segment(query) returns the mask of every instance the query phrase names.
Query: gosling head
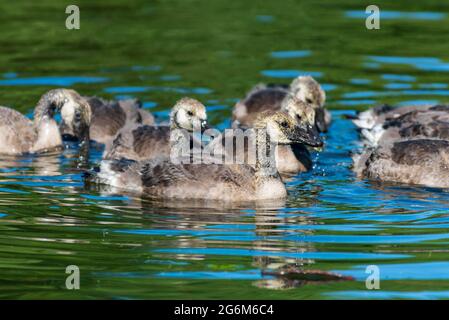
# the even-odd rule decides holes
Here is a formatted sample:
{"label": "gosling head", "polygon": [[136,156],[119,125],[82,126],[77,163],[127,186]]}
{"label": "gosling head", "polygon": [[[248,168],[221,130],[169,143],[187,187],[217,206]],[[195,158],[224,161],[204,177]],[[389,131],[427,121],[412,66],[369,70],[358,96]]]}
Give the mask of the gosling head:
{"label": "gosling head", "polygon": [[61,117],[61,122],[60,127],[62,133],[73,136],[79,139],[83,139],[88,133],[92,115],[91,107],[85,99],[79,95],[76,91],[68,89],[57,89],[62,91],[60,93],[62,100],[60,109]]}
{"label": "gosling head", "polygon": [[194,99],[185,97],[179,100],[172,109],[170,116],[170,120],[172,127],[183,129],[190,131],[201,131],[202,132],[208,128],[207,121],[206,107],[200,102]]}
{"label": "gosling head", "polygon": [[312,106],[305,102],[290,94],[285,97],[283,101],[281,106],[281,110],[289,114],[299,124],[305,122],[313,126],[315,125],[315,111]]}
{"label": "gosling head", "polygon": [[316,124],[318,128],[321,132],[327,131],[327,127],[325,121],[324,106],[326,98],[325,92],[317,81],[313,77],[309,76],[300,76],[295,79],[291,82],[290,89],[291,93],[301,100],[311,105],[315,109],[316,115]]}
{"label": "gosling head", "polygon": [[271,141],[277,144],[286,144],[303,143],[315,147],[321,147],[323,143],[318,133],[313,126],[309,124],[306,120],[303,120],[299,123],[287,114],[287,113],[279,111],[275,112],[271,111],[265,111],[260,114],[256,120],[255,124],[255,128],[265,130],[269,136]]}

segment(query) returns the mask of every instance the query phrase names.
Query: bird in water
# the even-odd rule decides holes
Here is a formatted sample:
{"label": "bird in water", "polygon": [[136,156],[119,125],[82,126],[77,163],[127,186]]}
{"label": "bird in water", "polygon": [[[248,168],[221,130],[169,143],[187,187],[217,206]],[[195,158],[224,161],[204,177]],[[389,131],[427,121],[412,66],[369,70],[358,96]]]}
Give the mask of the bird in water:
{"label": "bird in water", "polygon": [[365,144],[372,146],[389,143],[402,139],[435,138],[445,139],[449,138],[448,134],[449,118],[449,106],[437,105],[411,111],[392,117],[387,117],[384,121],[377,124],[371,129],[361,129],[362,138]]}
{"label": "bird in water", "polygon": [[251,127],[254,120],[260,112],[267,110],[281,110],[283,100],[290,94],[296,97],[300,100],[310,105],[314,108],[316,114],[315,121],[317,128],[322,132],[327,132],[329,126],[331,122],[331,115],[324,107],[326,97],[325,92],[317,81],[313,78],[309,76],[299,76],[293,80],[289,86],[272,84],[267,85],[263,84],[256,85],[253,89],[248,92],[245,98],[237,103],[234,108],[232,113],[233,127]]}
{"label": "bird in water", "polygon": [[407,140],[394,142],[389,144],[367,149],[362,154],[358,155],[354,158],[354,165],[353,169],[359,178],[366,178],[374,180],[395,182],[409,184],[424,185],[430,187],[449,188],[449,141],[436,139],[417,139],[415,140]]}
{"label": "bird in water", "polygon": [[354,121],[359,127],[364,127],[361,132],[367,143],[367,147],[359,154],[353,155],[353,170],[359,178],[366,178],[374,180],[413,184],[445,188],[449,187],[449,176],[448,172],[449,162],[449,106],[445,105],[429,106],[408,106],[396,108],[388,106],[380,106],[361,113]]}
{"label": "bird in water", "polygon": [[[200,102],[192,98],[184,97],[175,104],[170,113],[170,122],[169,126],[161,126],[139,125],[126,127],[119,131],[116,137],[111,144],[106,146],[103,159],[118,159],[123,158],[140,161],[149,159],[160,156],[170,156],[170,154],[178,154],[183,152],[175,148],[182,147],[182,141],[188,140],[189,144],[188,149],[192,143],[199,148],[201,143],[193,138],[192,132],[202,132],[207,129],[207,120],[206,107]],[[171,143],[176,141],[180,143]],[[188,133],[186,138],[185,133]]]}
{"label": "bird in water", "polygon": [[64,107],[68,107],[73,111],[73,115],[70,121],[70,125],[74,133],[80,138],[83,149],[88,151],[89,139],[89,129],[91,118],[91,110],[89,105],[78,93],[73,90],[67,89],[53,89],[43,95],[38,102],[34,110],[34,119],[30,120],[18,111],[5,107],[0,107],[0,154],[13,155],[19,155],[29,153],[41,153],[61,149],[63,145],[61,133],[58,124],[54,118],[55,114],[61,111]]}
{"label": "bird in water", "polygon": [[[150,125],[154,123],[154,118],[152,114],[141,108],[141,104],[139,100],[135,99],[131,99],[115,101],[108,101],[98,97],[83,97],[91,107],[92,113],[92,117],[90,127],[90,136],[91,140],[101,144],[106,144],[111,142],[115,137],[120,129],[126,126],[137,125]],[[70,105],[65,105],[61,110],[61,120],[60,128],[61,132],[66,139],[75,138],[79,138],[71,125],[73,119],[74,111]]]}

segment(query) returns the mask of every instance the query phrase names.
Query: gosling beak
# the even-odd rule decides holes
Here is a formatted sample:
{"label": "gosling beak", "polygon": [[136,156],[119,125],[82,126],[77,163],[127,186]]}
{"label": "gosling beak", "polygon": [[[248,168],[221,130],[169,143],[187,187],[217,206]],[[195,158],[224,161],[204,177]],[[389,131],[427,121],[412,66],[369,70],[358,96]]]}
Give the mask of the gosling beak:
{"label": "gosling beak", "polygon": [[207,122],[207,120],[202,120],[201,123],[201,133],[204,133],[206,130],[211,128]]}
{"label": "gosling beak", "polygon": [[315,109],[315,122],[317,127],[320,132],[327,132],[328,129],[325,120],[325,113],[324,108],[319,108]]}
{"label": "gosling beak", "polygon": [[69,127],[65,121],[63,120],[62,119],[59,125],[59,129],[62,135],[63,134],[67,134],[65,133],[69,132]]}
{"label": "gosling beak", "polygon": [[63,118],[60,123],[59,126],[59,128],[63,141],[78,141],[78,139],[75,135],[73,131]]}
{"label": "gosling beak", "polygon": [[323,142],[320,137],[318,130],[313,126],[309,125],[305,126],[301,126],[297,126],[293,138],[292,136],[292,141],[296,142],[297,143],[302,143],[308,145],[312,147],[321,147],[323,146]]}

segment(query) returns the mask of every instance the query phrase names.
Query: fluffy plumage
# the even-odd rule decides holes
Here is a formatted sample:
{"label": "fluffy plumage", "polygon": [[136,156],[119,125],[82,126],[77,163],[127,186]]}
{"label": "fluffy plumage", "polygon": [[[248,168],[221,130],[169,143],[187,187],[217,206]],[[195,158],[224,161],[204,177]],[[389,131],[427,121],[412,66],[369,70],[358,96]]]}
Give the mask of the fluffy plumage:
{"label": "fluffy plumage", "polygon": [[353,121],[356,126],[361,129],[365,129],[370,130],[374,128],[379,125],[383,125],[386,121],[390,121],[398,118],[405,114],[416,111],[425,111],[429,110],[436,111],[449,111],[449,105],[410,105],[399,107],[395,107],[388,105],[379,105],[359,113]]}
{"label": "fluffy plumage", "polygon": [[20,113],[9,108],[4,107],[0,107],[0,153],[12,155],[17,155],[27,153],[32,153],[45,152],[62,147],[62,138],[57,124],[53,117],[58,112],[66,105],[70,105],[76,115],[72,120],[71,126],[78,135],[82,136],[86,143],[88,143],[88,129],[91,117],[91,111],[89,106],[75,91],[67,89],[54,89],[43,95],[36,106],[34,112],[34,121],[30,120]]}
{"label": "fluffy plumage", "polygon": [[[147,125],[133,126],[128,126],[119,131],[116,137],[111,144],[107,144],[105,149],[104,156],[105,159],[117,159],[124,158],[136,160],[146,160],[160,156],[170,156],[171,149],[170,140],[176,138],[170,134],[175,130],[184,130],[191,132],[195,130],[199,131],[204,130],[207,123],[206,107],[196,99],[184,98],[178,101],[172,109],[170,116],[170,127],[166,126],[151,126]],[[176,132],[181,134],[182,132]]]}
{"label": "fluffy plumage", "polygon": [[382,144],[388,144],[397,141],[407,139],[432,138],[447,139],[449,138],[449,112],[436,109],[432,107],[425,110],[417,110],[406,113],[394,118],[385,121],[381,124],[376,125],[371,130],[365,129],[361,130],[362,135],[370,145],[375,146]]}
{"label": "fluffy plumage", "polygon": [[325,95],[324,91],[316,80],[309,76],[300,76],[293,80],[290,86],[276,85],[267,85],[261,84],[257,85],[247,93],[246,97],[235,105],[233,112],[234,127],[240,126],[243,127],[251,127],[254,120],[257,116],[257,114],[266,110],[272,110],[274,111],[282,109],[282,102],[289,93],[301,101],[311,106],[316,111],[316,124],[320,131],[326,132],[331,120],[331,116],[329,112],[324,109]]}
{"label": "fluffy plumage", "polygon": [[[137,99],[133,99],[114,101],[109,101],[96,97],[84,97],[91,107],[92,113],[92,117],[90,127],[90,137],[92,140],[103,144],[110,143],[120,129],[126,126],[139,125],[150,125],[154,123],[154,119],[153,115],[145,110],[141,109],[141,104]],[[69,105],[64,107],[61,112],[62,116],[61,130],[62,134],[76,136],[73,131],[73,128],[69,125],[72,121],[73,111]]]}
{"label": "fluffy plumage", "polygon": [[411,184],[417,184],[432,187],[438,187],[445,188],[449,187],[449,141],[444,140],[418,139],[419,140],[400,141],[389,145],[381,146],[367,150],[355,160],[354,168],[358,176],[362,178]]}

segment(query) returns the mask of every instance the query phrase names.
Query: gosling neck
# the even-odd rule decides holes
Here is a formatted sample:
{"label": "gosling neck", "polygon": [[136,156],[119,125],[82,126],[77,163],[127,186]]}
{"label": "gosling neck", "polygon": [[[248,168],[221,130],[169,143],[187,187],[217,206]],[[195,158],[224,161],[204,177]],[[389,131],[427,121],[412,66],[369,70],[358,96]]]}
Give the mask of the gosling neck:
{"label": "gosling neck", "polygon": [[182,129],[180,125],[178,123],[176,119],[177,118],[177,114],[178,110],[172,110],[172,112],[170,114],[170,130],[181,129]]}
{"label": "gosling neck", "polygon": [[257,154],[255,166],[256,173],[256,177],[260,179],[279,178],[279,174],[276,167],[275,152],[276,144],[272,142],[268,134],[266,129],[256,129],[256,146]]}
{"label": "gosling neck", "polygon": [[192,146],[192,136],[193,138],[192,132],[182,128],[175,122],[177,121],[172,120],[170,126],[170,158],[173,163],[178,164],[183,163],[187,161],[190,162]]}
{"label": "gosling neck", "polygon": [[58,103],[58,99],[57,94],[50,92],[42,96],[34,110],[34,120],[33,124],[37,134],[37,139],[32,150],[35,152],[50,150],[62,146],[62,140],[58,125],[54,118]]}
{"label": "gosling neck", "polygon": [[57,90],[51,90],[42,96],[38,102],[35,108],[34,113],[34,124],[37,128],[40,124],[41,120],[53,119],[56,111],[60,108],[63,103],[62,93]]}

